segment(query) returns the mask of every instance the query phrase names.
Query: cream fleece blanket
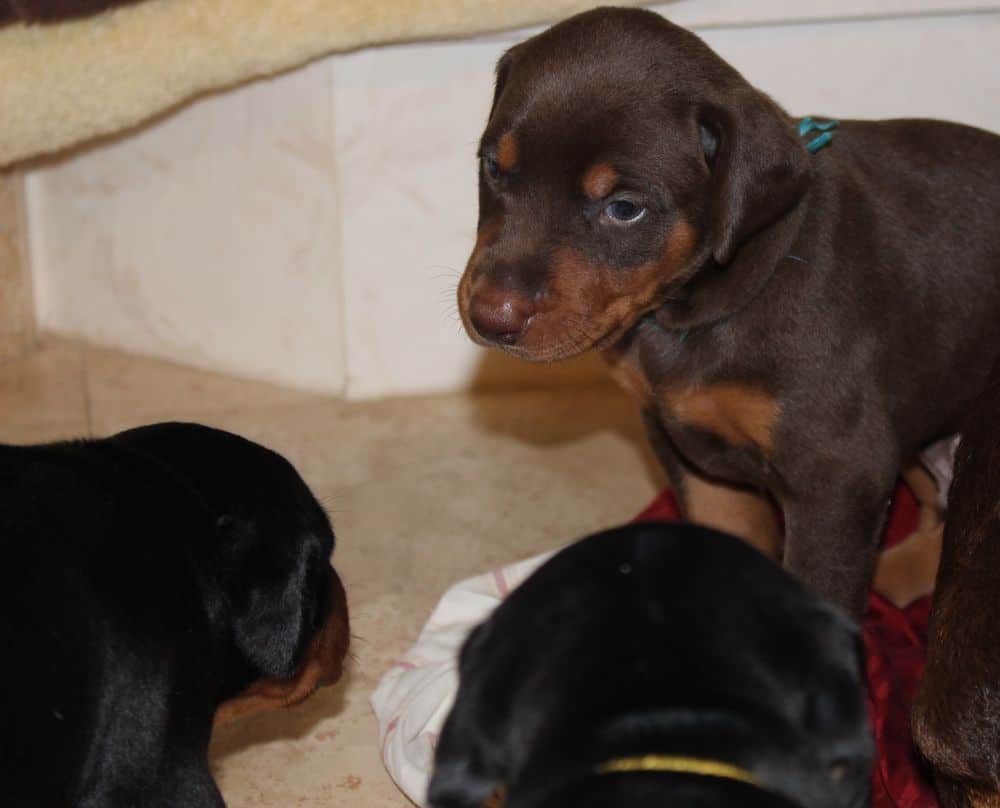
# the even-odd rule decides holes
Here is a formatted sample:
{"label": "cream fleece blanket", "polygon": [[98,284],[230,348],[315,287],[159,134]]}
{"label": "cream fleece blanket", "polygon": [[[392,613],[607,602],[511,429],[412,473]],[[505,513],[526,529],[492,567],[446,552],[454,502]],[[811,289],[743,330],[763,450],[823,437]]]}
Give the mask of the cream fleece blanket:
{"label": "cream fleece blanket", "polygon": [[[552,21],[600,3],[583,0],[150,0],[83,20],[42,26],[11,25],[0,29],[0,167],[135,126],[200,94],[290,68],[322,55],[378,43],[468,35]],[[615,0],[620,4],[641,5],[640,0]]]}

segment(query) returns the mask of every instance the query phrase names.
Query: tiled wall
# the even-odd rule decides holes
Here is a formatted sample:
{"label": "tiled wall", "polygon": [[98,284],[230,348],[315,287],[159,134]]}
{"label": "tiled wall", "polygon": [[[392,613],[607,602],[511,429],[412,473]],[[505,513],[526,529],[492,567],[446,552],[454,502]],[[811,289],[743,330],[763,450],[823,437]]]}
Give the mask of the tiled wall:
{"label": "tiled wall", "polygon": [[[495,60],[521,33],[463,41],[374,48],[329,58],[278,78],[205,99],[140,132],[32,172],[28,179],[31,244],[39,319],[44,328],[201,366],[358,397],[451,390],[482,382],[514,384],[543,380],[575,380],[598,373],[595,362],[542,370],[480,351],[465,339],[455,318],[453,290],[473,240],[475,217],[475,144],[487,111]],[[806,4],[782,0],[680,0],[657,9],[699,32],[727,59],[791,110],[854,117],[928,116],[949,118],[1000,131],[1000,3],[953,0],[828,0]]]}

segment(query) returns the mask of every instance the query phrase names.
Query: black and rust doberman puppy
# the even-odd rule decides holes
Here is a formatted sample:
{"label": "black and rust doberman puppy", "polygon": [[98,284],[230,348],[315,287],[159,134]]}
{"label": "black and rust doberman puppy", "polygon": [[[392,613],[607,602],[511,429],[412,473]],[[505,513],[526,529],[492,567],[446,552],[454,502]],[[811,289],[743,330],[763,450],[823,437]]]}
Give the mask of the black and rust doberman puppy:
{"label": "black and rust doberman puppy", "polygon": [[787,530],[784,557],[787,566],[825,595],[859,614],[869,587],[880,529],[897,475],[927,443],[955,432],[1000,350],[1000,137],[968,126],[923,120],[797,122],[692,34],[645,10],[599,9],[572,18],[509,50],[499,62],[493,107],[481,143],[479,234],[457,295],[463,322],[473,339],[534,361],[555,361],[593,349],[603,351],[615,374],[640,400],[651,439],[690,519],[743,534],[751,525],[758,545],[779,554],[765,492],[783,508]]}
{"label": "black and rust doberman puppy", "polygon": [[873,752],[863,688],[860,632],[841,610],[828,604],[773,562],[741,540],[696,525],[631,525],[591,536],[558,553],[523,584],[467,639],[460,657],[458,695],[439,739],[429,797],[432,808],[480,808],[494,792],[502,793],[505,808],[554,808],[558,806],[753,806],[761,808],[858,808],[867,804]]}
{"label": "black and rust doberman puppy", "polygon": [[207,751],[213,723],[264,707],[294,703],[340,677],[349,639],[347,604],[340,579],[329,563],[335,540],[328,517],[290,463],[272,451],[232,434],[192,424],[161,424],[127,431],[107,439],[24,447],[0,446],[0,612],[0,702],[3,706],[4,751],[0,758],[5,807],[30,808],[220,808],[224,803],[208,768]]}
{"label": "black and rust doberman puppy", "polygon": [[939,575],[930,623],[927,664],[915,702],[913,719],[914,735],[920,749],[935,768],[939,794],[944,808],[983,808],[1000,805],[1000,563],[1000,363],[963,428],[949,500]]}

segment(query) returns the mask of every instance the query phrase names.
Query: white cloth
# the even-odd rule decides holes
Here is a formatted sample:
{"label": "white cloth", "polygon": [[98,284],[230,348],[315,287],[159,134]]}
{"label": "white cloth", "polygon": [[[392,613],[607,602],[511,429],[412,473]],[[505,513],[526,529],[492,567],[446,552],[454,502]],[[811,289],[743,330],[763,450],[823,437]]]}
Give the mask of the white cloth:
{"label": "white cloth", "polygon": [[955,435],[931,445],[921,453],[920,458],[922,464],[934,480],[938,490],[938,506],[942,512],[946,509],[949,491],[953,477],[955,456],[960,439],[960,435]]}
{"label": "white cloth", "polygon": [[414,646],[383,676],[370,701],[378,721],[381,754],[388,771],[402,791],[419,806],[425,806],[427,786],[430,778],[438,735],[449,712],[458,686],[457,661],[462,644],[470,631],[487,618],[502,600],[555,553],[550,552],[459,583],[451,587],[440,600]]}

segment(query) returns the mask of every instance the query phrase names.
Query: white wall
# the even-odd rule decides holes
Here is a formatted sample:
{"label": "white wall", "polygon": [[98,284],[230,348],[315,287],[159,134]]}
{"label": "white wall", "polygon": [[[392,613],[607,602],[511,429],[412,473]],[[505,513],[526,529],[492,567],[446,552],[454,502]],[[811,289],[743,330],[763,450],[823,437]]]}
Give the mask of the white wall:
{"label": "white wall", "polygon": [[[503,49],[526,35],[519,33],[464,41],[374,48],[326,59],[299,71],[198,102],[138,134],[32,172],[27,181],[39,319],[44,328],[198,365],[358,397],[452,390],[480,382],[580,379],[596,372],[593,364],[541,370],[473,347],[455,320],[452,292],[473,240],[475,221],[475,145],[487,112],[494,64]],[[782,0],[679,0],[656,9],[699,32],[746,76],[795,112],[851,117],[929,116],[950,118],[1000,130],[1000,3],[951,0],[828,0],[806,4]]]}
{"label": "white wall", "polygon": [[42,328],[210,368],[338,392],[344,368],[341,308],[336,165],[331,135],[333,115],[329,64],[321,64],[201,102],[136,134],[28,175],[28,217],[39,321]]}

